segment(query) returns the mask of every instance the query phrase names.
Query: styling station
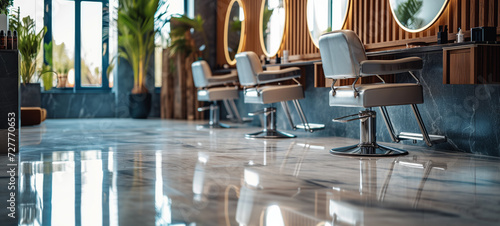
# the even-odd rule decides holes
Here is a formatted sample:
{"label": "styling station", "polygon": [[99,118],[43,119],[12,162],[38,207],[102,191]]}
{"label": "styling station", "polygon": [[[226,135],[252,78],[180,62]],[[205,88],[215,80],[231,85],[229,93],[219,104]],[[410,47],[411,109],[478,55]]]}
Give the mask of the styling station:
{"label": "styling station", "polygon": [[[15,60],[16,50],[0,49],[0,78],[12,83],[20,70],[20,89],[27,90],[38,74],[37,95],[20,91],[17,98],[3,98],[16,92],[0,96],[0,100],[19,109],[18,143],[16,220],[9,217],[10,209],[3,208],[0,220],[8,225],[111,225],[318,226],[353,225],[497,225],[500,220],[500,3],[496,0],[104,0],[36,0],[33,29],[41,30],[39,61],[44,67],[31,80],[24,77],[22,43],[25,33],[19,31],[19,66]],[[19,7],[23,18],[32,8],[23,0],[15,0],[12,8]],[[72,25],[60,33],[63,13]],[[0,198],[11,199],[11,191],[0,189]],[[7,185],[11,176],[2,172],[0,182]],[[102,18],[85,17],[90,12],[102,14]],[[89,47],[97,34],[98,45]]]}

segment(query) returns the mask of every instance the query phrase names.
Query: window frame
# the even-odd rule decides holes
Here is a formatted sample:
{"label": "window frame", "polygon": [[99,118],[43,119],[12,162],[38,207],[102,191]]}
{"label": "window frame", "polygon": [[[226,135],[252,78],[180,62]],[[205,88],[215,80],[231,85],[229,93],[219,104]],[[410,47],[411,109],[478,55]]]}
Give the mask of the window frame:
{"label": "window frame", "polygon": [[[74,87],[61,88],[53,87],[49,92],[68,92],[70,91],[83,93],[88,92],[92,93],[99,92],[111,92],[112,88],[109,85],[109,80],[106,74],[109,64],[109,36],[105,37],[105,33],[110,33],[111,31],[110,23],[111,16],[109,12],[109,0],[63,0],[66,1],[71,1],[75,3],[75,10],[74,14],[75,18],[75,38],[74,61],[75,82]],[[82,2],[98,2],[102,3],[102,37],[101,51],[102,53],[102,47],[105,43],[107,47],[105,52],[101,59],[102,64],[101,87],[88,87],[82,86],[81,81],[82,72],[81,71],[81,58],[82,60],[81,51],[81,10]],[[44,0],[44,24],[47,28],[47,32],[44,38],[44,43],[50,43],[52,40],[52,4],[53,0]],[[46,63],[45,57],[44,60]]]}

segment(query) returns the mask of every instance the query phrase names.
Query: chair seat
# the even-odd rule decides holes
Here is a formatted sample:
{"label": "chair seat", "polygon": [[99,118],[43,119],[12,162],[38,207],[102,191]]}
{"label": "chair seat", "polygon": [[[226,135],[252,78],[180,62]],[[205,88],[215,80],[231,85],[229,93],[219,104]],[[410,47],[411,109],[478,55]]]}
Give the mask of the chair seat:
{"label": "chair seat", "polygon": [[423,93],[421,85],[413,83],[394,83],[392,84],[366,84],[355,86],[359,93],[357,97],[354,96],[354,92],[351,86],[342,86],[336,88],[336,94],[332,96],[332,90],[329,94],[329,102],[330,106],[357,107],[363,107],[365,108],[383,106],[417,104],[423,103]]}
{"label": "chair seat", "polygon": [[275,86],[271,85],[267,86],[255,88],[249,88],[245,90],[244,95],[245,95],[244,102],[247,103],[262,104],[266,104],[284,101],[288,101],[298,99],[304,99],[303,87],[299,85],[277,85]]}
{"label": "chair seat", "polygon": [[228,99],[237,99],[239,96],[238,91],[238,87],[234,86],[236,87],[218,87],[200,90],[198,90],[198,101],[214,101]]}

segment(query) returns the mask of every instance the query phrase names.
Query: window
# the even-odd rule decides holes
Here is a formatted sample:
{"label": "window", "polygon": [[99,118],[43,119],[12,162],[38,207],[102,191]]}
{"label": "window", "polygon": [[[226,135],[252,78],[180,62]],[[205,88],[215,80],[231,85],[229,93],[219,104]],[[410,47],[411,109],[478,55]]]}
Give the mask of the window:
{"label": "window", "polygon": [[[59,89],[79,91],[84,90],[96,90],[109,91],[113,86],[113,71],[108,72],[109,65],[116,65],[117,59],[117,49],[116,10],[118,6],[118,0],[23,0],[14,2],[14,8],[21,7],[21,18],[28,15],[35,19],[37,31],[47,26],[47,32],[44,42],[52,45],[50,49],[42,50],[39,59],[38,67],[42,67],[44,56],[48,56],[45,51],[50,51],[52,55],[52,69],[58,73],[54,77],[52,86]],[[161,87],[162,61],[162,50],[167,46],[168,34],[171,28],[167,23],[155,41],[157,47],[155,51],[155,87]],[[189,16],[194,16],[194,7],[193,0],[175,1],[162,0],[166,3],[160,11],[167,11],[167,19],[174,15],[188,13]]]}
{"label": "window", "polygon": [[45,43],[52,41],[52,49],[47,51],[51,51],[53,59],[53,68],[57,73],[57,77],[55,86],[62,89],[87,90],[110,90],[113,84],[108,77],[106,72],[109,65],[109,47],[110,35],[109,0],[43,0],[46,8],[44,24],[47,28],[47,34],[45,37]]}
{"label": "window", "polygon": [[[155,38],[155,45],[156,43],[155,52],[155,87],[161,87],[162,79],[162,70],[163,54],[163,50],[167,45],[167,40],[169,39],[170,25],[168,22],[162,29],[160,34]],[[164,2],[163,6],[157,12],[163,12],[167,11],[166,19],[169,20],[172,15],[181,15],[185,13],[186,9],[186,2],[182,1],[167,1],[163,0]]]}

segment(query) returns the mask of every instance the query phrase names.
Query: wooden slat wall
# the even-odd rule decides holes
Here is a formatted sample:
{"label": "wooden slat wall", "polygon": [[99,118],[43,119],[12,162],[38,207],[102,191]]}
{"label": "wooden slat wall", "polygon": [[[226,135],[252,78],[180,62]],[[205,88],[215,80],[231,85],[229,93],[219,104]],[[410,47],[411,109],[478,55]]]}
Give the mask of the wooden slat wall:
{"label": "wooden slat wall", "polygon": [[[439,25],[449,25],[449,40],[453,41],[460,26],[465,32],[465,38],[469,37],[469,28],[481,26],[500,27],[500,5],[498,0],[449,0],[448,4],[440,18],[430,27],[422,32],[410,33],[400,28],[394,19],[390,9],[389,0],[351,0],[350,7],[344,29],[354,30],[361,38],[367,51],[374,51],[398,48],[405,48],[407,42],[421,42],[434,43],[438,40],[436,36]],[[282,49],[290,50],[290,55],[306,55],[320,53],[313,43],[308,33],[306,18],[307,0],[288,0],[288,6],[289,23]],[[246,10],[247,27],[244,51],[255,51],[258,55],[262,54],[258,30],[260,11],[262,0],[242,0]],[[229,0],[218,0],[219,4],[218,11],[218,39],[223,41],[223,26],[225,13]],[[217,52],[217,64],[226,64],[224,57],[224,48],[218,41]],[[497,28],[497,33],[500,34],[500,29]]]}

